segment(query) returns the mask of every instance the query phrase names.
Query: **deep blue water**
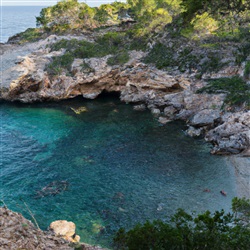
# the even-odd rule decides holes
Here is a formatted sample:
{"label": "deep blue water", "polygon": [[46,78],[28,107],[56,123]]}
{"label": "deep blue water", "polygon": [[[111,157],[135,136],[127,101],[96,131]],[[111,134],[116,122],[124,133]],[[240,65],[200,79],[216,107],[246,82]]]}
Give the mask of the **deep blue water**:
{"label": "deep blue water", "polygon": [[1,24],[1,35],[0,42],[7,42],[8,38],[20,32],[24,31],[28,28],[35,28],[36,26],[36,18],[34,17],[39,16],[40,11],[44,7],[38,6],[2,6],[1,9],[1,14],[0,18],[2,23]]}
{"label": "deep blue water", "polygon": [[[84,242],[97,243],[108,246],[115,231],[120,227],[131,228],[135,223],[158,218],[163,219],[172,214],[177,208],[182,207],[189,211],[203,211],[207,209],[213,210],[222,208],[229,210],[232,197],[236,196],[234,176],[232,171],[226,164],[223,158],[209,155],[210,145],[201,140],[195,140],[185,136],[184,131],[184,124],[176,122],[161,126],[149,112],[134,112],[131,105],[127,105],[108,97],[90,101],[78,99],[55,103],[25,105],[17,104],[1,104],[0,108],[1,126],[1,162],[0,181],[1,198],[12,209],[22,212],[26,217],[30,218],[23,202],[27,203],[42,229],[46,229],[53,220],[62,219],[70,220],[76,223],[78,233]],[[68,181],[69,185],[66,190],[54,196],[36,197],[37,192],[53,181]],[[83,106],[88,110],[79,115],[75,114],[71,108],[77,108]],[[219,193],[222,189],[229,194],[225,197]],[[212,192],[203,192],[207,188]],[[103,228],[100,233],[99,227]]]}

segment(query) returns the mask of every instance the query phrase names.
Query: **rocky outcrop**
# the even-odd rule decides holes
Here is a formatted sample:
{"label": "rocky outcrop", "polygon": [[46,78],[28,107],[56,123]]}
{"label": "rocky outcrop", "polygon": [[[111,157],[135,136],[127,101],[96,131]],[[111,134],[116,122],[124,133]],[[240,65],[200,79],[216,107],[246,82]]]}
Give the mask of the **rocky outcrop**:
{"label": "rocky outcrop", "polygon": [[56,221],[50,224],[50,231],[43,231],[35,227],[33,223],[25,218],[20,214],[12,211],[5,207],[0,207],[0,250],[15,250],[20,249],[35,250],[72,250],[78,247],[77,249],[88,250],[106,250],[98,246],[93,246],[83,243],[78,242],[79,236],[75,235],[75,225],[73,222],[61,221]]}
{"label": "rocky outcrop", "polygon": [[60,236],[66,240],[72,242],[79,242],[80,240],[80,236],[76,235],[76,231],[75,233],[76,228],[75,224],[73,222],[69,222],[65,220],[57,220],[59,221],[55,221],[50,224],[50,230],[52,230],[55,234],[56,236]]}
{"label": "rocky outcrop", "polygon": [[205,139],[210,142],[214,143],[214,147],[211,153],[222,154],[237,154],[245,150],[248,150],[250,146],[250,111],[246,112],[242,112],[222,115],[222,124],[211,130],[207,133]]}
{"label": "rocky outcrop", "polygon": [[[158,118],[160,123],[165,124],[172,120],[181,119],[187,121],[189,128],[186,133],[192,136],[206,136],[206,140],[213,143],[214,147],[212,153],[220,154],[239,153],[249,148],[249,135],[250,125],[245,120],[249,117],[249,112],[243,111],[233,114],[221,110],[226,94],[196,94],[198,89],[206,85],[206,79],[196,79],[193,74],[182,73],[170,74],[151,65],[144,64],[141,59],[145,56],[145,52],[135,51],[129,51],[130,60],[122,66],[111,66],[106,63],[110,55],[100,58],[87,58],[83,59],[77,58],[72,62],[70,72],[62,72],[56,76],[52,76],[46,70],[46,65],[55,57],[63,54],[65,50],[51,51],[47,45],[66,37],[58,37],[53,35],[44,40],[29,45],[24,45],[21,56],[14,60],[14,52],[16,48],[16,55],[21,51],[20,46],[8,45],[2,53],[3,62],[7,61],[9,65],[4,64],[3,70],[1,98],[10,101],[20,101],[26,103],[42,101],[56,101],[81,96],[92,100],[104,92],[119,92],[121,100],[127,103],[134,103],[134,110],[143,110],[147,107]],[[211,78],[241,73],[242,68],[234,66],[229,66],[218,72],[204,75]],[[90,37],[77,37],[77,38],[92,41]],[[12,60],[8,59],[11,54],[13,56]],[[27,53],[24,55],[25,48]]]}
{"label": "rocky outcrop", "polygon": [[75,249],[67,245],[70,243],[65,240],[61,238],[47,232],[44,232],[36,228],[30,221],[26,219],[20,214],[13,212],[5,207],[0,207],[0,249],[3,250],[31,249],[44,250],[56,250],[54,249],[62,250],[66,250]]}
{"label": "rocky outcrop", "polygon": [[[39,56],[37,52],[24,57],[20,60],[18,64],[11,69],[21,72],[17,79],[10,82],[9,92],[2,95],[3,99],[14,101],[17,100],[23,102],[30,102],[50,100],[59,100],[71,98],[81,95],[85,98],[94,99],[104,91],[111,92],[120,92],[122,100],[126,102],[147,102],[148,99],[155,99],[156,96],[162,97],[165,93],[177,92],[182,89],[181,82],[174,78],[168,75],[164,72],[148,66],[139,62],[139,60],[142,56],[142,53],[135,52],[131,52],[131,59],[129,63],[120,68],[108,66],[107,63],[108,56],[102,58],[80,59],[75,59],[72,65],[72,77],[64,74],[57,76],[51,76],[45,71],[45,67],[52,57],[60,55],[61,52],[55,52],[47,53],[46,48]],[[82,69],[83,64],[88,65],[89,69],[88,71]],[[3,86],[8,86],[4,82]]]}

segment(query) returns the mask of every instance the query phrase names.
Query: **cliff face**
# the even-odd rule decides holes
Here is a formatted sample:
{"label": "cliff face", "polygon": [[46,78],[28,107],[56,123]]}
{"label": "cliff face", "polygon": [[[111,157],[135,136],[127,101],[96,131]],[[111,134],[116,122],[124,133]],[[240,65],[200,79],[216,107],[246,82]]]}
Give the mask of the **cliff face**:
{"label": "cliff face", "polygon": [[[187,133],[192,136],[205,136],[206,140],[212,142],[214,146],[212,153],[221,154],[237,154],[249,150],[250,138],[250,111],[242,109],[232,113],[229,109],[221,109],[225,99],[225,93],[216,94],[196,93],[199,88],[206,86],[206,78],[219,78],[223,76],[242,75],[243,71],[242,67],[230,64],[215,73],[205,73],[201,79],[197,79],[192,72],[178,72],[160,70],[151,64],[145,64],[142,60],[148,53],[139,51],[129,51],[129,61],[122,65],[108,66],[107,62],[111,55],[97,58],[74,59],[70,67],[70,74],[63,71],[57,75],[50,75],[46,67],[54,58],[65,53],[64,49],[54,51],[50,49],[50,45],[64,39],[72,39],[72,36],[60,37],[53,35],[38,42],[21,45],[1,45],[3,63],[1,99],[9,101],[20,101],[26,103],[45,101],[55,101],[82,96],[89,99],[94,99],[103,92],[118,92],[122,101],[129,103],[133,103],[136,110],[147,108],[164,124],[172,120],[179,119],[186,120],[189,126]],[[78,40],[93,41],[93,35],[73,37]]]}
{"label": "cliff face", "polygon": [[0,207],[0,246],[1,250],[23,249],[54,250],[56,249],[61,250],[69,250],[74,248],[68,246],[69,243],[63,239],[55,236],[48,232],[44,232],[36,228],[30,221],[26,219],[20,214],[14,212],[4,207]]}

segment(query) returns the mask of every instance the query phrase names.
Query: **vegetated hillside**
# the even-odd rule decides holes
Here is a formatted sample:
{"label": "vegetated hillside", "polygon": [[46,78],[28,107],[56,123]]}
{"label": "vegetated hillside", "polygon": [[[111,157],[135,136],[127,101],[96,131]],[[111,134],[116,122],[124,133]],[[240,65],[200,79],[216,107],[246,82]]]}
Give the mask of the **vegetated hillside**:
{"label": "vegetated hillside", "polygon": [[[108,63],[112,65],[122,65],[129,60],[128,51],[133,50],[147,51],[147,55],[142,59],[144,63],[156,65],[157,68],[166,70],[171,74],[181,74],[186,73],[199,79],[204,78],[209,78],[208,73],[216,73],[230,66],[232,75],[237,75],[245,81],[249,81],[250,73],[250,1],[235,0],[231,1],[220,1],[174,0],[128,0],[127,3],[115,2],[111,4],[106,4],[93,8],[84,3],[80,3],[76,0],[64,0],[51,7],[44,8],[37,19],[37,25],[41,28],[29,29],[25,32],[18,35],[18,42],[33,41],[51,34],[93,34],[94,43],[73,41],[65,43],[61,42],[53,49],[66,49],[65,55],[56,59],[48,67],[50,73],[57,74],[65,70],[69,71],[74,58],[102,57],[109,54],[113,54]],[[248,106],[250,101],[249,87],[245,84],[243,88],[235,86],[234,90],[241,92],[239,96],[229,98],[233,104],[247,102]],[[236,67],[244,67],[243,72],[237,72]],[[222,86],[221,92],[225,91]],[[14,41],[16,37],[10,39]]]}
{"label": "vegetated hillside", "polygon": [[[119,25],[127,21],[136,23],[125,33],[131,38],[144,38],[146,39],[158,37],[166,33],[170,33],[175,36],[181,36],[196,40],[207,37],[216,37],[222,39],[237,39],[244,31],[249,34],[250,6],[249,1],[236,0],[230,1],[213,1],[207,0],[203,1],[191,0],[128,0],[127,3],[117,2],[110,4],[104,4],[99,7],[90,8],[86,3],[80,3],[76,0],[64,0],[51,7],[43,8],[37,20],[37,25],[42,28],[39,32],[43,31],[48,33],[51,32],[59,34],[76,33],[80,33],[92,30],[92,31],[109,26]],[[33,29],[34,33],[39,30]],[[25,38],[32,38],[27,36]]]}

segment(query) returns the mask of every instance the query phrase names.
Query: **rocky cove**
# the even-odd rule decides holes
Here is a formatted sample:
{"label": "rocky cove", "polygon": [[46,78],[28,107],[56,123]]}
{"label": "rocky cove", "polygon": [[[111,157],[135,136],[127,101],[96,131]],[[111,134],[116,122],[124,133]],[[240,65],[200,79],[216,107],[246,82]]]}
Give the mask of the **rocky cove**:
{"label": "rocky cove", "polygon": [[[147,65],[140,61],[146,52],[130,51],[130,60],[121,67],[117,65],[113,66],[107,65],[108,55],[103,58],[75,59],[71,67],[73,76],[62,74],[51,78],[45,69],[52,57],[65,52],[61,51],[50,51],[48,45],[62,39],[91,39],[85,36],[81,37],[64,36],[62,37],[53,35],[43,40],[22,45],[12,44],[1,45],[3,63],[1,100],[9,102],[17,101],[25,103],[32,103],[70,99],[79,96],[89,99],[95,99],[102,93],[118,93],[122,102],[133,103],[133,108],[139,112],[148,108],[163,126],[174,120],[184,120],[188,124],[187,136],[204,136],[205,140],[213,144],[212,154],[227,155],[230,164],[234,166],[237,179],[238,195],[250,198],[249,189],[250,172],[249,163],[250,112],[243,109],[235,112],[220,110],[226,94],[197,94],[196,90],[206,84],[204,79],[197,80],[192,75],[186,74],[172,75],[151,65]],[[242,68],[229,67],[216,74],[212,73],[211,77],[229,76],[236,72],[243,72]],[[87,62],[91,69],[87,71],[82,70],[82,64]],[[81,109],[76,109],[75,113],[82,113]]]}
{"label": "rocky cove", "polygon": [[[111,28],[104,31],[73,35],[51,35],[39,41],[19,44],[15,41],[0,45],[0,50],[2,62],[1,73],[1,99],[2,103],[9,102],[34,103],[66,100],[81,96],[85,99],[95,99],[103,93],[114,93],[119,96],[121,102],[133,104],[133,109],[139,112],[148,109],[163,127],[173,120],[182,120],[186,122],[188,127],[186,131],[187,136],[196,137],[202,137],[213,146],[211,153],[221,155],[228,158],[229,162],[235,169],[239,196],[250,197],[250,112],[246,106],[232,107],[225,105],[226,93],[222,91],[215,94],[211,93],[197,93],[198,90],[208,85],[208,79],[217,79],[239,75],[243,77],[247,60],[239,65],[234,63],[235,59],[234,46],[230,46],[226,49],[215,51],[215,53],[221,53],[221,61],[226,62],[222,68],[203,73],[201,77],[197,77],[197,70],[192,68],[182,71],[174,67],[167,70],[157,68],[155,65],[146,63],[143,59],[147,56],[155,45],[155,41],[148,43],[146,51],[134,50],[129,51],[129,60],[122,65],[118,64],[111,65],[107,63],[113,55],[107,55],[102,57],[80,58],[75,58],[67,71],[61,71],[55,75],[50,73],[47,65],[56,57],[60,57],[67,52],[65,48],[53,49],[53,45],[61,41],[69,41],[73,39],[79,41],[85,41],[93,43],[100,33],[112,31],[119,32],[119,27]],[[53,236],[48,236],[49,240],[53,240],[50,246],[36,246],[40,249],[68,249],[65,242]],[[18,215],[4,208],[0,212],[5,216],[3,222]],[[161,39],[171,50],[175,45],[177,40],[166,37]],[[193,54],[208,54],[207,48],[197,48]],[[75,109],[75,113],[82,113],[85,109]],[[20,223],[30,225],[26,220]],[[185,46],[196,47],[192,43]],[[202,60],[205,66],[209,61]],[[58,246],[52,244],[61,244],[62,248]],[[181,41],[182,45],[187,41]],[[33,232],[33,238],[37,233]],[[227,107],[222,109],[223,105]],[[2,221],[1,225],[5,225]]]}
{"label": "rocky cove", "polygon": [[[250,114],[248,110],[244,108],[236,112],[221,110],[226,94],[197,94],[197,90],[207,84],[204,79],[198,80],[191,74],[180,74],[174,75],[141,62],[140,59],[144,56],[144,52],[136,51],[130,51],[130,60],[121,67],[117,65],[111,66],[107,65],[107,59],[111,56],[106,56],[102,58],[75,59],[71,66],[72,77],[63,73],[55,77],[50,77],[44,66],[50,62],[52,57],[61,55],[66,51],[50,51],[47,46],[62,39],[91,39],[84,37],[60,37],[53,35],[39,42],[22,45],[1,45],[1,55],[3,63],[1,85],[1,99],[8,101],[18,101],[26,103],[49,101],[57,101],[81,96],[88,99],[94,99],[103,92],[115,92],[119,93],[121,101],[134,104],[134,109],[141,110],[148,109],[159,118],[159,122],[164,124],[170,121],[178,119],[186,121],[189,126],[187,133],[192,136],[204,135],[206,140],[214,144],[213,154],[236,154],[243,153],[247,157],[249,149],[249,138]],[[238,74],[243,75],[243,67],[229,66],[216,73],[212,73],[203,77],[215,78],[226,77]],[[84,64],[90,67],[86,70],[82,69]]]}

